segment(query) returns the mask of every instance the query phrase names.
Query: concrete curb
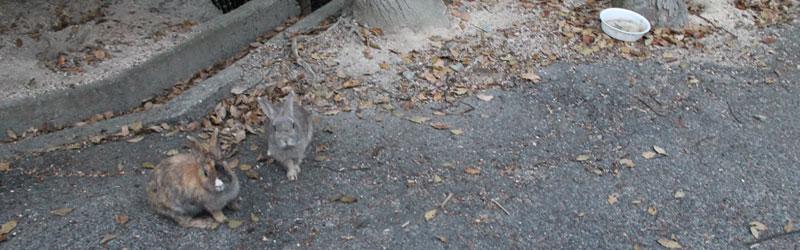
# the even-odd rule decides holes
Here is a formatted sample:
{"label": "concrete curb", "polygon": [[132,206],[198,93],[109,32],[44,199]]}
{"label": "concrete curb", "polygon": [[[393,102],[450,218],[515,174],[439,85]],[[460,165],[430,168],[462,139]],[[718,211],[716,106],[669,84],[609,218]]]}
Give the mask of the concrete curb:
{"label": "concrete curb", "polygon": [[[141,104],[142,100],[152,97],[165,89],[169,89],[174,83],[187,79],[197,72],[212,66],[221,60],[234,56],[259,36],[283,23],[291,16],[297,16],[300,10],[295,0],[256,0],[248,3],[225,15],[220,16],[200,26],[201,32],[173,47],[124,72],[117,76],[88,84],[77,88],[51,92],[42,95],[0,103],[0,117],[4,117],[0,126],[0,131],[12,130],[18,132],[33,126],[37,127],[46,124],[51,127],[74,123],[107,111],[119,112],[129,110]],[[0,140],[8,139],[5,133],[0,133]]]}
{"label": "concrete curb", "polygon": [[[122,126],[131,124],[141,121],[145,126],[155,124],[194,120],[207,114],[209,110],[228,94],[235,85],[250,89],[259,83],[258,77],[246,76],[244,71],[239,64],[235,63],[206,80],[199,83],[179,96],[165,104],[151,109],[102,121],[86,126],[67,129],[27,139],[13,143],[0,144],[0,159],[19,153],[27,153],[41,151],[54,147],[86,140],[93,135],[102,134],[113,134],[118,132]],[[345,0],[334,0],[329,3],[269,40],[271,42],[285,38],[285,34],[293,33],[316,26],[323,20],[339,12],[344,6]]]}

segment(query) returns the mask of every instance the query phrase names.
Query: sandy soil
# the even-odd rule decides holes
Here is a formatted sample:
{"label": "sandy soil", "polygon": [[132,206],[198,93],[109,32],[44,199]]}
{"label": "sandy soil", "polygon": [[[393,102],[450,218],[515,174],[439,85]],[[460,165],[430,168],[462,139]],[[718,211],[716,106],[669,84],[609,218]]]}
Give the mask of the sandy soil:
{"label": "sandy soil", "polygon": [[0,93],[4,98],[15,99],[55,90],[74,87],[110,77],[131,67],[195,34],[197,25],[223,14],[209,1],[175,0],[90,0],[84,1],[50,0],[11,0],[0,2],[0,69]]}

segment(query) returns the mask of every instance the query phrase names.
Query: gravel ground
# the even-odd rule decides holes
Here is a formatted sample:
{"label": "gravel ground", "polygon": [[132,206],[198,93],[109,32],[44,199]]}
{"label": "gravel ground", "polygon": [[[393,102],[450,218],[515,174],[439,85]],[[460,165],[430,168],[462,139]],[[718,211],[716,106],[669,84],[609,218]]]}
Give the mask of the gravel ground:
{"label": "gravel ground", "polygon": [[[144,187],[149,170],[141,168],[143,162],[158,163],[166,151],[183,146],[185,133],[167,138],[155,133],[136,143],[120,141],[69,151],[56,151],[11,162],[11,171],[0,174],[0,222],[20,221],[0,246],[7,249],[63,248],[68,249],[118,248],[147,249],[243,248],[247,249],[342,248],[480,249],[493,248],[573,248],[628,249],[638,244],[646,249],[659,248],[658,239],[673,239],[688,249],[740,249],[755,240],[747,224],[757,220],[770,228],[761,237],[781,233],[786,223],[800,218],[800,177],[795,169],[799,162],[800,121],[798,71],[800,33],[796,24],[779,27],[783,38],[769,46],[778,54],[766,63],[769,69],[690,63],[686,68],[654,61],[635,62],[614,60],[596,64],[556,63],[541,70],[542,83],[509,83],[507,88],[482,92],[493,97],[489,102],[472,97],[444,110],[455,115],[437,116],[432,113],[442,107],[440,103],[392,113],[376,106],[360,118],[349,112],[323,117],[311,147],[326,146],[327,151],[310,153],[297,182],[288,182],[281,166],[256,162],[258,153],[265,145],[252,136],[239,146],[238,161],[255,166],[262,179],[248,179],[242,171],[241,210],[225,212],[229,218],[245,220],[244,225],[232,229],[223,225],[215,230],[184,229],[152,212],[147,205]],[[789,234],[760,243],[759,249],[793,249],[799,247],[800,234]],[[459,135],[407,120],[414,116],[430,117],[465,132]],[[647,160],[641,155],[655,146],[663,148],[668,153]],[[114,214],[127,214],[130,219],[124,226],[115,222]],[[50,211],[62,208],[76,208],[65,216],[52,215]],[[331,200],[340,195],[357,198],[353,204]],[[101,245],[99,240],[108,233],[120,236]],[[624,167],[618,159],[631,159],[636,167]],[[426,222],[425,213],[436,208],[436,216]],[[697,77],[699,84],[688,84],[689,75]],[[778,78],[773,84],[764,83],[769,76]],[[249,220],[251,213],[260,218],[257,223]],[[443,210],[439,205],[452,193]],[[317,156],[329,156],[324,161],[314,161]],[[678,191],[685,193],[683,198],[674,197]],[[770,69],[782,69],[780,76]]]}

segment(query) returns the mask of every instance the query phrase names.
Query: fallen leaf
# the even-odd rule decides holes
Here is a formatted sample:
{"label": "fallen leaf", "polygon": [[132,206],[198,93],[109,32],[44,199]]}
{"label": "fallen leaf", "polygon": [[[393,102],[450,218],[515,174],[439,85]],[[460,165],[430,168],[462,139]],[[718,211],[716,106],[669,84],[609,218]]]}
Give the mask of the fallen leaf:
{"label": "fallen leaf", "polygon": [[17,226],[18,222],[17,220],[12,220],[2,224],[2,226],[0,228],[0,235],[9,233],[11,231]]}
{"label": "fallen leaf", "polygon": [[685,192],[681,191],[677,191],[674,195],[674,198],[679,199],[685,197],[686,193],[685,195]]}
{"label": "fallen leaf", "polygon": [[103,236],[100,241],[99,244],[104,244],[109,241],[114,239],[120,237],[120,234],[107,234]]}
{"label": "fallen leaf", "polygon": [[665,155],[665,156],[668,155],[666,151],[662,148],[658,146],[655,146],[654,144],[653,148],[658,154]]}
{"label": "fallen leaf", "polygon": [[749,223],[750,227],[750,230],[753,236],[757,239],[758,239],[760,235],[760,231],[765,231],[769,229],[763,224],[757,221],[754,221]]}
{"label": "fallen leaf", "polygon": [[642,153],[642,157],[644,157],[646,159],[650,159],[656,156],[657,153],[656,152],[648,151]]}
{"label": "fallen leaf", "polygon": [[123,225],[127,223],[129,219],[129,217],[127,215],[123,214],[115,214],[115,220],[118,224]]}
{"label": "fallen leaf", "polygon": [[652,207],[649,207],[647,211],[650,215],[655,216],[657,213],[657,208],[654,206],[650,206]]}
{"label": "fallen leaf", "polygon": [[447,238],[442,236],[437,236],[435,237],[441,241],[441,242],[446,243],[447,243]]}
{"label": "fallen leaf", "polygon": [[6,236],[2,235],[0,235],[0,243],[1,243],[7,240],[8,238]]}
{"label": "fallen leaf", "polygon": [[313,159],[315,160],[313,161],[320,162],[327,160],[329,157],[328,155],[319,155],[321,156],[317,156]]}
{"label": "fallen leaf", "polygon": [[588,160],[591,156],[592,155],[586,154],[582,154],[584,155],[580,155],[576,157],[576,161],[584,161]]}
{"label": "fallen leaf", "polygon": [[435,209],[428,211],[424,214],[424,218],[428,221],[432,220],[436,215],[437,214],[437,210]]}
{"label": "fallen leaf", "polygon": [[487,102],[493,99],[493,95],[479,94],[474,95],[479,99],[484,101],[488,101]]}
{"label": "fallen leaf", "polygon": [[448,123],[440,122],[433,122],[429,124],[436,129],[450,129],[451,127]]}
{"label": "fallen leaf", "polygon": [[259,173],[254,170],[251,169],[245,172],[245,173],[249,178],[257,180],[261,178],[260,177]]}
{"label": "fallen leaf", "polygon": [[338,201],[344,203],[352,203],[357,201],[357,198],[353,197],[351,197],[343,195],[340,195],[333,198],[332,201]]}
{"label": "fallen leaf", "polygon": [[255,144],[251,144],[249,148],[250,151],[256,151],[258,148],[259,147]]}
{"label": "fallen leaf", "polygon": [[773,37],[767,37],[762,40],[763,43],[768,44],[775,43],[773,42],[777,41],[777,38]]}
{"label": "fallen leaf", "polygon": [[613,205],[617,203],[618,201],[617,196],[616,194],[612,194],[610,195],[609,195],[607,200],[610,205]]}
{"label": "fallen leaf", "polygon": [[538,83],[541,79],[541,77],[533,72],[531,71],[530,71],[526,73],[522,73],[520,76],[524,79],[528,80],[534,83]]}
{"label": "fallen leaf", "polygon": [[137,132],[142,129],[143,125],[144,124],[140,121],[134,123],[129,126],[130,130]]}
{"label": "fallen leaf", "polygon": [[449,131],[453,134],[458,135],[464,134],[464,131],[462,130],[456,129],[452,129]]}
{"label": "fallen leaf", "polygon": [[6,132],[7,136],[13,140],[16,140],[17,139],[17,135],[11,130],[7,130]]}
{"label": "fallen leaf", "polygon": [[247,164],[241,164],[243,165],[239,165],[239,167],[242,171],[246,171],[252,169],[252,166],[251,166]]}
{"label": "fallen leaf", "polygon": [[477,175],[480,174],[481,170],[480,169],[470,168],[472,167],[467,167],[464,171],[465,173],[473,175]]}
{"label": "fallen leaf", "polygon": [[792,232],[793,230],[793,223],[791,220],[787,222],[784,227],[784,231],[787,233]]}
{"label": "fallen leaf", "polygon": [[74,211],[76,209],[74,208],[63,208],[55,210],[54,210],[49,213],[57,215],[61,216],[64,216]]}
{"label": "fallen leaf", "polygon": [[323,115],[333,115],[337,114],[341,112],[341,110],[335,109],[333,110],[329,110],[323,113]]}
{"label": "fallen leaf", "polygon": [[101,135],[94,135],[96,136],[91,136],[88,140],[94,144],[98,144],[105,138]]}
{"label": "fallen leaf", "polygon": [[231,89],[231,93],[235,95],[239,95],[243,93],[247,90],[244,87],[240,86],[236,86]]}
{"label": "fallen leaf", "polygon": [[351,236],[347,235],[349,236],[341,236],[341,239],[346,241],[351,240],[355,238],[355,236]]}
{"label": "fallen leaf", "polygon": [[625,166],[629,168],[635,167],[635,165],[632,160],[628,159],[621,159],[619,162]]}
{"label": "fallen leaf", "polygon": [[142,162],[142,167],[148,169],[154,169],[155,167],[153,163],[148,162],[144,162],[143,164]]}
{"label": "fallen leaf", "polygon": [[227,222],[227,226],[232,229],[236,228],[242,225],[244,221],[240,220],[228,219]]}
{"label": "fallen leaf", "polygon": [[390,68],[391,67],[387,64],[385,63],[381,63],[380,62],[379,67],[384,70],[389,70]]}
{"label": "fallen leaf", "polygon": [[253,213],[251,213],[250,216],[250,218],[252,222],[257,222],[261,220]]}
{"label": "fallen leaf", "polygon": [[672,240],[666,239],[661,239],[657,240],[657,242],[666,248],[671,249],[682,249],[682,246],[677,242]]}
{"label": "fallen leaf", "polygon": [[95,58],[100,59],[101,59],[105,58],[106,54],[103,50],[96,50],[95,52],[94,50],[94,54],[93,52]]}
{"label": "fallen leaf", "polygon": [[421,124],[422,123],[429,121],[432,118],[417,116],[412,117],[407,119],[413,122]]}
{"label": "fallen leaf", "polygon": [[179,150],[176,148],[177,149],[172,149],[165,152],[165,155],[169,156],[173,156],[179,154]]}
{"label": "fallen leaf", "polygon": [[634,250],[642,250],[642,248],[641,244],[637,243],[635,243],[634,246]]}
{"label": "fallen leaf", "polygon": [[6,162],[0,162],[0,171],[8,171],[10,168],[10,163]]}
{"label": "fallen leaf", "polygon": [[434,182],[441,182],[443,181],[441,177],[437,175],[434,175]]}

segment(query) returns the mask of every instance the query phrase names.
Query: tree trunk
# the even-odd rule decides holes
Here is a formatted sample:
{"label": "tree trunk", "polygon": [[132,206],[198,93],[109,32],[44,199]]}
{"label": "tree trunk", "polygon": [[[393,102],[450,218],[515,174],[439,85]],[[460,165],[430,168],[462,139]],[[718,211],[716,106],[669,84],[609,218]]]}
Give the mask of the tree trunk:
{"label": "tree trunk", "polygon": [[653,27],[683,28],[688,22],[688,11],[685,0],[612,0],[612,6],[628,9],[636,12],[648,19]]}
{"label": "tree trunk", "polygon": [[446,14],[446,7],[441,0],[352,0],[352,5],[354,16],[360,23],[368,25],[371,28],[379,28],[386,32],[390,33],[398,31],[404,28],[408,28],[416,32],[427,27],[446,27],[450,25]]}

